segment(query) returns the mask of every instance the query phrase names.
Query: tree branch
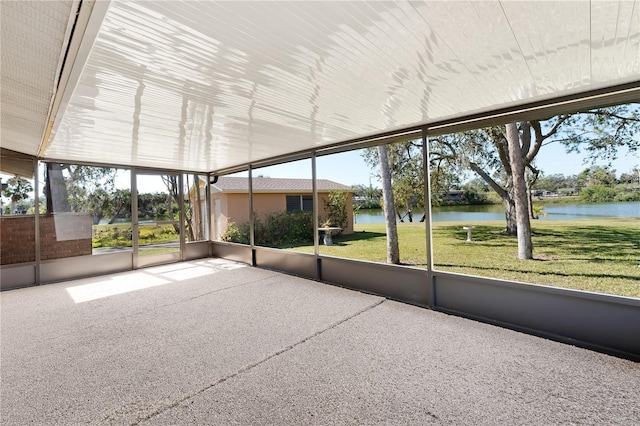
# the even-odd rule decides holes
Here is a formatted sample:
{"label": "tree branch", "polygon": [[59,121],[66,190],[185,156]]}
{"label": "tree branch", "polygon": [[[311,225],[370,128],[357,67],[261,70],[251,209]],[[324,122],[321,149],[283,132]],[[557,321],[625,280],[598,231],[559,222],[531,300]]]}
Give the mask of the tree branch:
{"label": "tree branch", "polygon": [[509,154],[508,147],[506,143],[502,141],[496,141],[496,148],[498,152],[500,160],[507,174],[510,175],[511,173],[511,168],[509,160]]}
{"label": "tree branch", "polygon": [[[542,144],[542,146],[546,146],[553,143],[561,142],[570,141],[574,139],[582,137],[591,133],[593,132],[589,131],[585,131],[583,132],[574,134],[572,137],[563,138],[559,139],[553,139]],[[546,137],[542,136],[544,140],[544,138]]]}
{"label": "tree branch", "polygon": [[553,135],[558,131],[559,127],[567,121],[571,116],[572,115],[562,115],[558,117],[558,119],[554,124],[547,134],[543,135],[542,136],[543,140]]}
{"label": "tree branch", "polygon": [[580,112],[580,114],[591,115],[602,115],[606,116],[610,118],[615,118],[623,121],[627,121],[640,122],[640,118],[628,117],[621,116],[617,114],[602,110],[591,110],[593,111],[588,111]]}
{"label": "tree branch", "polygon": [[538,153],[540,149],[545,138],[544,138],[539,121],[534,120],[530,122],[531,126],[534,130],[535,140],[533,148],[530,152],[528,152],[525,158],[525,165],[529,166]]}
{"label": "tree branch", "polygon": [[503,188],[475,163],[469,162],[469,167],[491,186],[492,189],[497,192],[502,199],[508,198],[509,195],[507,191]]}
{"label": "tree branch", "polygon": [[[530,132],[531,124],[528,122],[522,122],[520,127],[522,132],[521,136],[519,135],[520,139],[522,152],[528,154],[531,146],[531,130]],[[526,162],[526,156],[525,159]]]}

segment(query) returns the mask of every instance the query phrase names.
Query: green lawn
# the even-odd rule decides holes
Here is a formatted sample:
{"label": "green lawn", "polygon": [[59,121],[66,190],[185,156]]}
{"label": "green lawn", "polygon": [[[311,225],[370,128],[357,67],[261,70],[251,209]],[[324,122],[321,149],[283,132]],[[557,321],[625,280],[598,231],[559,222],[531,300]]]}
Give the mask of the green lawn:
{"label": "green lawn", "polygon": [[[93,225],[92,246],[94,249],[107,248],[123,248],[132,246],[132,224],[116,224],[112,225]],[[148,245],[168,243],[179,242],[180,238],[173,225],[154,225],[144,224],[139,226],[139,245]]]}
{"label": "green lawn", "polygon": [[[600,219],[573,221],[532,221],[535,260],[523,261],[517,259],[517,238],[503,235],[504,221],[477,223],[473,233],[474,242],[466,242],[466,231],[462,230],[463,223],[438,223],[434,225],[433,240],[435,269],[445,271],[605,293],[640,298],[640,219]],[[386,238],[384,224],[360,224],[355,226],[356,234],[334,237],[335,246],[320,246],[320,254],[379,262],[386,261]],[[426,268],[426,256],[424,223],[400,223],[398,228],[401,262],[406,265]],[[297,251],[313,252],[312,246],[290,248]]]}
{"label": "green lawn", "polygon": [[159,247],[147,248],[141,247],[139,251],[139,256],[149,256],[168,253],[180,253],[180,246],[169,246],[167,247]]}

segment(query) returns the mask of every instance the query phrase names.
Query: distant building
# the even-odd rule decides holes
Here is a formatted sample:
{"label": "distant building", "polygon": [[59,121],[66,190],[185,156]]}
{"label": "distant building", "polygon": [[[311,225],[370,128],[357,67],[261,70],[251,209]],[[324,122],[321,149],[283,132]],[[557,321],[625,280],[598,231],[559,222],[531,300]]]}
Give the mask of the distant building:
{"label": "distant building", "polygon": [[445,193],[443,197],[445,201],[452,202],[460,202],[465,201],[464,192],[465,191],[459,190],[450,190]]}
{"label": "distant building", "polygon": [[579,190],[576,188],[561,188],[559,189],[558,190],[558,194],[561,196],[572,196],[577,195],[579,194]]}

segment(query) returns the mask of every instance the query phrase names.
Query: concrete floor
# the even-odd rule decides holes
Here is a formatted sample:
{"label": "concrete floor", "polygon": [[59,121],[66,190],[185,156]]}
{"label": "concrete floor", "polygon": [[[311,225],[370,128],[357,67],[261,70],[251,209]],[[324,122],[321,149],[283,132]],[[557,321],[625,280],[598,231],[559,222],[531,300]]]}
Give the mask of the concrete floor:
{"label": "concrete floor", "polygon": [[10,291],[1,293],[1,424],[12,425],[138,424],[143,425],[309,424],[320,425],[348,424],[539,425],[564,424],[597,425],[637,425],[640,420],[640,364],[504,329],[315,282],[218,259],[206,259],[119,274]]}

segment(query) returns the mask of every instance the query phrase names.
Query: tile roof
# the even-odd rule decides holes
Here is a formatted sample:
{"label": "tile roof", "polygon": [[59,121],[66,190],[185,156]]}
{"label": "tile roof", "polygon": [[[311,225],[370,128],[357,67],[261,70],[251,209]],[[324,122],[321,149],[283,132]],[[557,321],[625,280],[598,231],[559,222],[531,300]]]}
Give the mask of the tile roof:
{"label": "tile roof", "polygon": [[[259,177],[253,179],[253,192],[312,192],[312,179],[299,179]],[[216,183],[212,185],[214,192],[248,192],[248,178],[244,177],[237,177],[221,176]],[[350,186],[344,185],[330,180],[322,179],[317,179],[317,185],[318,191],[346,190],[347,191],[351,190]]]}

